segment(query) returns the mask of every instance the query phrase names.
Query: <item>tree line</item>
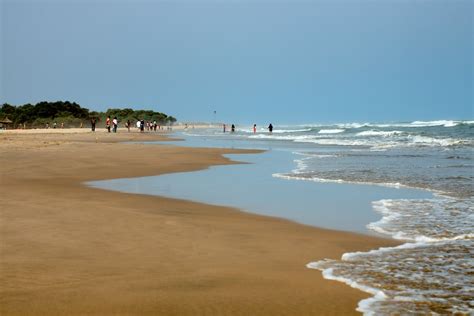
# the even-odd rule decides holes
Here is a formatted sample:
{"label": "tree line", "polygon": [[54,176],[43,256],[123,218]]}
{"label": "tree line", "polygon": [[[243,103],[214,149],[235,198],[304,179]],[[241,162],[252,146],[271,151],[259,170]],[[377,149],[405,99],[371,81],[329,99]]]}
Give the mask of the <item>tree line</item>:
{"label": "tree line", "polygon": [[14,128],[20,127],[35,128],[41,128],[49,124],[57,123],[58,124],[63,124],[67,127],[77,127],[85,125],[89,125],[90,120],[94,118],[98,121],[104,121],[108,115],[112,118],[117,117],[121,122],[129,120],[133,122],[138,120],[155,121],[162,125],[168,124],[172,124],[177,121],[173,116],[169,116],[163,113],[150,110],[134,110],[130,108],[110,108],[105,112],[90,111],[90,110],[81,106],[75,102],[64,101],[48,102],[45,101],[34,104],[26,104],[17,106],[5,103],[0,107],[0,120],[7,118],[11,120]]}

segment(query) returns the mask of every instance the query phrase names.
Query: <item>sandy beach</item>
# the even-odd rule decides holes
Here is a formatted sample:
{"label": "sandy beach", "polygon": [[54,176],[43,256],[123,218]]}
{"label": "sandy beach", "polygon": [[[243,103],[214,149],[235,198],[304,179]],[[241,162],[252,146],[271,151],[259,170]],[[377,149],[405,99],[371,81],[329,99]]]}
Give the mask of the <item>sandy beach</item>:
{"label": "sandy beach", "polygon": [[394,241],[350,233],[315,228],[280,219],[250,214],[235,209],[153,196],[127,194],[90,188],[82,184],[86,181],[153,175],[202,169],[212,166],[234,163],[221,155],[231,153],[246,153],[242,150],[190,148],[163,145],[125,144],[125,141],[166,140],[166,133],[142,133],[121,131],[115,135],[99,131],[93,134],[87,129],[65,130],[0,131],[0,210],[0,315],[295,315],[353,315],[358,302],[369,295],[340,283],[323,279],[320,272],[305,268],[308,262],[326,258],[339,258],[345,252],[362,251],[395,244]]}

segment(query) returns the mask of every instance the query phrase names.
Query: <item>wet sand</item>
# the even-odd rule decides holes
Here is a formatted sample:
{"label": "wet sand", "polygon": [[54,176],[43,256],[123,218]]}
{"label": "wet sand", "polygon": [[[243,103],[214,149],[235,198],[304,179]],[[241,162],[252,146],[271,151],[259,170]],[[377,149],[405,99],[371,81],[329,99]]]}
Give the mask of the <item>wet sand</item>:
{"label": "wet sand", "polygon": [[108,134],[101,131],[94,133],[83,130],[38,130],[34,132],[0,132],[0,241],[0,315],[300,315],[341,315],[356,314],[357,302],[369,295],[337,282],[324,280],[320,272],[304,267],[309,262],[324,258],[339,258],[344,252],[367,250],[396,243],[388,240],[350,233],[315,228],[280,219],[250,214],[233,209],[173,199],[121,193],[90,188],[82,184],[86,181],[141,176],[202,169],[209,166],[233,163],[221,154],[246,152],[226,149],[187,148],[162,145],[124,144],[120,141],[165,139],[164,133],[128,133]]}

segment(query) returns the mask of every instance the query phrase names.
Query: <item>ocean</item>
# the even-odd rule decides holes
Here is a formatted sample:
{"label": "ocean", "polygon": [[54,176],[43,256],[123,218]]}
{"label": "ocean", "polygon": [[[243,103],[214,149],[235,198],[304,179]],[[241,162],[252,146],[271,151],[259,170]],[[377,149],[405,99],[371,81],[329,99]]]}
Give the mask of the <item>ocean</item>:
{"label": "ocean", "polygon": [[[307,186],[353,185],[348,189],[365,186],[374,192],[379,186],[399,190],[400,194],[389,196],[388,191],[381,191],[371,202],[373,218],[366,219],[365,230],[403,241],[401,246],[373,250],[369,252],[345,253],[340,260],[325,260],[308,263],[306,267],[322,271],[324,278],[340,281],[374,295],[359,303],[358,310],[367,315],[390,314],[470,314],[474,313],[474,128],[474,121],[457,121],[445,120],[390,123],[310,124],[282,126],[274,124],[273,134],[260,126],[255,134],[250,126],[237,126],[235,133],[223,133],[221,128],[197,129],[188,128],[181,134],[190,144],[207,147],[218,147],[224,143],[226,147],[283,150],[291,154],[292,159],[288,161],[286,170],[261,169],[276,181],[287,181]],[[431,194],[417,194],[410,196],[409,187]],[[351,208],[347,203],[340,208]],[[305,218],[296,221],[305,223]]]}

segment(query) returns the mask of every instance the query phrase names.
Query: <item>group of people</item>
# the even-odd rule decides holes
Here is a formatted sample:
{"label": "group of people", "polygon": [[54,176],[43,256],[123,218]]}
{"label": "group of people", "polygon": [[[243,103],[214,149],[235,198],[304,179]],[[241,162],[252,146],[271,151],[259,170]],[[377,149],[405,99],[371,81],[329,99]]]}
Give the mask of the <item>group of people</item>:
{"label": "group of people", "polygon": [[[146,121],[142,119],[136,122],[136,127],[140,132],[144,132],[145,130],[150,131],[155,131],[163,128],[158,124],[156,120],[152,122],[150,121]],[[116,133],[118,129],[118,121],[117,117],[112,118],[109,116],[107,116],[105,124],[106,129],[109,133],[111,132]],[[91,131],[95,132],[97,120],[96,118],[91,118]],[[132,122],[130,120],[126,120],[125,126],[129,133],[132,126]]]}
{"label": "group of people", "polygon": [[[136,124],[136,128],[141,132],[147,131],[156,131],[164,128],[159,125],[156,120],[152,122],[151,121],[147,121],[143,120],[137,120]],[[106,128],[109,133],[111,132],[116,133],[118,128],[118,120],[116,116],[111,120],[110,116],[107,116],[105,124]],[[96,118],[91,118],[91,130],[95,133],[96,123],[97,122]],[[126,121],[125,126],[129,132],[132,124],[130,120]],[[268,127],[269,134],[273,132],[273,126],[271,122]],[[257,126],[255,123],[253,126],[253,134],[257,133]],[[231,124],[231,133],[235,132],[235,124]],[[226,124],[223,124],[223,131],[224,133],[228,130]],[[54,128],[56,128],[56,123],[54,123]],[[185,127],[187,129],[187,123]],[[172,129],[169,126],[168,129]]]}
{"label": "group of people", "polygon": [[[57,123],[55,122],[53,122],[52,127],[54,129],[58,128],[57,127]],[[49,129],[50,127],[50,125],[48,121],[45,126],[46,129]],[[60,127],[61,128],[63,129],[64,127],[64,122],[61,122]],[[23,127],[26,128],[26,126]]]}
{"label": "group of people", "polygon": [[[273,131],[273,126],[271,122],[268,127],[268,130],[271,134]],[[253,133],[255,134],[257,131],[257,126],[255,123],[253,126]],[[233,123],[231,126],[231,132],[235,132],[235,126]],[[226,132],[226,128],[227,128],[226,124],[223,124],[223,130],[224,134]]]}
{"label": "group of people", "polygon": [[[107,116],[106,123],[106,128],[109,133],[111,132],[111,125],[113,125],[113,132],[116,133],[117,131],[118,125],[118,121],[117,117],[113,117],[115,118],[111,121],[110,116]],[[94,129],[92,130],[95,130],[95,126],[94,124]]]}
{"label": "group of people", "polygon": [[[145,128],[148,131],[156,131],[161,129],[163,128],[159,125],[158,124],[156,120],[152,122],[150,121],[139,120],[136,122],[136,126],[137,128],[140,132],[144,132]],[[128,126],[130,126],[129,124]]]}

